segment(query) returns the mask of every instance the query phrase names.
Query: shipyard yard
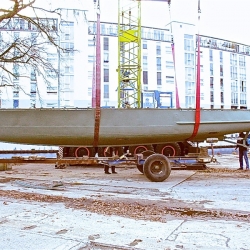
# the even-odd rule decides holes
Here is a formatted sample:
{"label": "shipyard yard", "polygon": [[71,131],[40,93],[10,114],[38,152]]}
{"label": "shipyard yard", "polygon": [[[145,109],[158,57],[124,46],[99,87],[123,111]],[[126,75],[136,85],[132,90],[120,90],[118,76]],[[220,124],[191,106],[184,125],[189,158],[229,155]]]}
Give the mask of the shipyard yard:
{"label": "shipyard yard", "polygon": [[160,249],[164,250],[181,249],[250,249],[250,191],[250,171],[238,170],[238,157],[236,153],[215,156],[218,162],[207,164],[207,170],[172,170],[169,178],[163,182],[151,182],[133,166],[120,166],[116,168],[118,174],[105,175],[101,166],[71,166],[65,169],[55,169],[53,164],[34,164],[14,165],[11,169],[0,172],[0,214],[1,234],[0,249],[8,250],[13,249],[77,249]]}

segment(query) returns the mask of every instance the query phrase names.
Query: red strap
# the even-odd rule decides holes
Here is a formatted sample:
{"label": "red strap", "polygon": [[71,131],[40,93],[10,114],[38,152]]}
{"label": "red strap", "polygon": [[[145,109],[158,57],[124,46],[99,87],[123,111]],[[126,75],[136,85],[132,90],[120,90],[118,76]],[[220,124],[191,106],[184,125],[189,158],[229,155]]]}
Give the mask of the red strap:
{"label": "red strap", "polygon": [[[179,109],[180,107],[179,99],[178,88],[177,82],[176,71],[175,72],[175,85],[176,101],[176,108]],[[174,67],[174,71],[176,67],[175,66],[175,52],[174,43],[171,44],[172,52]]]}
{"label": "red strap", "polygon": [[101,113],[100,105],[101,87],[100,88],[101,82],[101,62],[100,43],[100,15],[101,14],[97,13],[97,25],[96,44],[96,91],[95,102],[96,100],[95,107],[96,107],[95,112],[95,118],[94,135],[93,146],[96,147],[98,146],[99,140],[100,121]]}
{"label": "red strap", "polygon": [[198,34],[198,39],[197,44],[198,48],[197,59],[197,74],[196,91],[196,105],[195,116],[195,120],[193,132],[191,136],[186,140],[192,140],[197,134],[199,129],[200,123],[200,110],[201,112],[200,105],[200,38]]}
{"label": "red strap", "polygon": [[96,107],[95,112],[95,120],[94,133],[94,137],[93,146],[96,147],[98,146],[99,137],[100,121],[101,111],[100,107]]}

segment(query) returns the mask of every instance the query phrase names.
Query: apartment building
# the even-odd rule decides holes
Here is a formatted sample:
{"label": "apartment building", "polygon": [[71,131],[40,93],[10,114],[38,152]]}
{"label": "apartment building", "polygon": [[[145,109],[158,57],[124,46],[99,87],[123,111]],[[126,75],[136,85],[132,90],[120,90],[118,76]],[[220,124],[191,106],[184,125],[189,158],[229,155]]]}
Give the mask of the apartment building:
{"label": "apartment building", "polygon": [[[88,38],[87,40],[88,28],[85,10],[65,9],[60,9],[60,16],[50,18],[46,17],[46,22],[51,22],[55,30],[55,36],[60,47],[65,49],[63,53],[59,53],[55,47],[50,44],[43,44],[45,53],[42,55],[47,62],[51,64],[58,74],[53,71],[48,70],[44,72],[36,70],[26,65],[22,66],[14,63],[9,65],[8,71],[15,73],[17,77],[8,75],[3,70],[0,72],[1,76],[0,100],[1,108],[24,108],[41,107],[45,108],[66,107],[83,107],[89,105],[86,101],[87,95],[85,90],[87,78],[87,62]],[[36,28],[25,20],[18,18],[14,18],[5,22],[1,22],[0,27],[0,39],[7,40],[14,39],[17,37],[24,39],[31,39],[35,42],[42,43],[43,37],[37,32]]]}
{"label": "apartment building", "polygon": [[[7,79],[12,84],[2,85],[0,94],[1,108],[28,108],[32,107],[55,108],[72,108],[76,107],[80,108],[91,107],[92,101],[93,68],[95,64],[96,39],[96,22],[87,20],[84,11],[78,10],[62,9],[62,19],[51,18],[51,22],[58,28],[58,42],[62,48],[75,49],[65,53],[58,53],[51,46],[47,45],[47,60],[52,63],[58,71],[58,76],[46,71],[49,82],[44,82],[43,78],[31,69],[27,71],[14,64],[11,70],[21,75],[16,79]],[[197,35],[195,25],[181,22],[171,22],[171,30],[169,26],[164,29],[142,26],[141,67],[142,91],[158,90],[164,92],[172,92],[173,107],[176,107],[176,91],[178,91],[180,108],[195,108],[196,90]],[[200,96],[202,108],[225,108],[243,109],[250,108],[249,98],[250,94],[250,74],[248,68],[250,68],[250,46],[217,38],[200,35],[201,55],[201,78],[200,82],[201,90]],[[117,107],[118,97],[118,77],[117,73],[118,61],[118,50],[117,23],[105,22],[101,21],[101,106]],[[0,29],[0,38],[4,39],[6,32],[11,33],[13,37],[26,35],[35,36],[35,31],[23,20],[12,19],[13,26],[6,27],[2,22]],[[175,53],[173,58],[172,50],[173,46]],[[5,73],[1,71],[2,79]]]}

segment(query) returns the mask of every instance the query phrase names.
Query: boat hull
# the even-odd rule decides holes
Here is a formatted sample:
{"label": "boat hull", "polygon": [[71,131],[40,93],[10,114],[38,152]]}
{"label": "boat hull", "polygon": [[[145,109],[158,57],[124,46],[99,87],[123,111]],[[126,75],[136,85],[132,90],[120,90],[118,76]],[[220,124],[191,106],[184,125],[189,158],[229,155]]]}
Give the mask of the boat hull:
{"label": "boat hull", "polygon": [[118,145],[155,144],[167,142],[182,141],[188,140],[192,136],[195,124],[198,125],[198,132],[192,140],[195,141],[202,141],[209,137],[221,138],[226,134],[236,133],[242,131],[250,131],[250,110],[201,110],[199,125],[195,119],[195,110],[191,109],[101,109],[99,126],[96,127],[96,109],[0,109],[0,141],[5,142],[29,144],[46,145],[76,146],[80,145],[85,146],[92,146],[97,144],[101,146]]}

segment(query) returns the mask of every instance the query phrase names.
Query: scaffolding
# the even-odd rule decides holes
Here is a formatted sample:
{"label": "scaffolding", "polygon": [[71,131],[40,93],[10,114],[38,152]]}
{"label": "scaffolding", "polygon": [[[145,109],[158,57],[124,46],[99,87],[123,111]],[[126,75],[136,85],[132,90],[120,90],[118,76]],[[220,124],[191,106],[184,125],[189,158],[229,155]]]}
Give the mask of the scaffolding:
{"label": "scaffolding", "polygon": [[118,108],[130,107],[133,108],[140,108],[141,104],[141,1],[118,0],[118,10],[119,14],[118,19],[118,82]]}

